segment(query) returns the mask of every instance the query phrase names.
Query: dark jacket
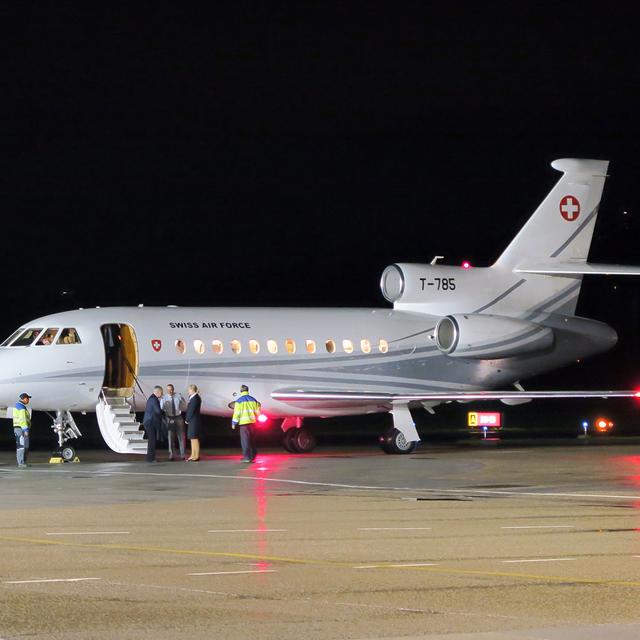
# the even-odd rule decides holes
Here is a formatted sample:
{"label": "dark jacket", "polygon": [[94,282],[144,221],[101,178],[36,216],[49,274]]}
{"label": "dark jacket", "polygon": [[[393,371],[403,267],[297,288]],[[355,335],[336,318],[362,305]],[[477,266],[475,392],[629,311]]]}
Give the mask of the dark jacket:
{"label": "dark jacket", "polygon": [[163,415],[158,397],[153,393],[147,400],[143,421],[143,425],[146,431],[152,428],[154,428],[158,434],[162,428],[162,417]]}
{"label": "dark jacket", "polygon": [[189,426],[189,431],[197,431],[200,426],[200,417],[201,397],[197,392],[189,399],[185,415],[185,422],[187,422]]}

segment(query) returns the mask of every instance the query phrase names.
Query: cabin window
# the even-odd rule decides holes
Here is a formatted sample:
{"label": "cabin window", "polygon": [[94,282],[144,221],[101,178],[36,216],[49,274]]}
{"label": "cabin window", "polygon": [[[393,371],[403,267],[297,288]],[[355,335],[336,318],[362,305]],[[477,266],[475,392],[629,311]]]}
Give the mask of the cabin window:
{"label": "cabin window", "polygon": [[18,329],[7,338],[0,346],[7,346],[24,330],[22,329]]}
{"label": "cabin window", "polygon": [[49,345],[54,343],[55,337],[58,331],[58,328],[47,328],[41,337],[36,343],[36,346],[44,346]]}
{"label": "cabin window", "polygon": [[23,331],[23,333],[10,345],[13,347],[25,346],[29,346],[38,336],[42,332],[42,328],[30,328]]}
{"label": "cabin window", "polygon": [[184,340],[178,338],[175,342],[175,348],[178,354],[184,354],[186,350],[186,346]]}
{"label": "cabin window", "polygon": [[330,339],[325,342],[325,347],[327,352],[330,353],[335,353],[336,349],[336,345],[334,340]]}
{"label": "cabin window", "polygon": [[234,354],[240,354],[242,349],[240,340],[235,339],[231,341],[231,349]]}
{"label": "cabin window", "polygon": [[314,340],[307,340],[305,341],[306,351],[311,354],[312,354],[316,352],[316,344]]}
{"label": "cabin window", "polygon": [[378,348],[381,354],[382,353],[387,353],[389,348],[388,346],[388,342],[384,339],[380,339],[379,341]]}
{"label": "cabin window", "polygon": [[80,344],[81,342],[79,337],[75,328],[63,328],[58,339],[57,344]]}
{"label": "cabin window", "polygon": [[267,340],[267,349],[270,354],[276,354],[278,351],[278,346],[276,341],[272,339],[268,339],[270,340]]}
{"label": "cabin window", "polygon": [[223,352],[223,343],[219,340],[213,340],[212,343],[212,349],[215,354],[222,354]]}
{"label": "cabin window", "polygon": [[258,341],[253,339],[252,339],[250,340],[249,341],[249,349],[252,354],[258,354],[260,350],[260,346]]}
{"label": "cabin window", "polygon": [[296,344],[294,339],[288,338],[289,339],[285,339],[285,350],[290,354],[294,354],[296,351]]}
{"label": "cabin window", "polygon": [[362,339],[360,342],[361,351],[367,354],[371,352],[371,344],[369,340],[367,339]]}
{"label": "cabin window", "polygon": [[204,354],[205,350],[205,346],[203,341],[199,340],[194,340],[193,343],[193,347],[196,353],[200,355]]}
{"label": "cabin window", "polygon": [[342,342],[342,347],[344,352],[349,354],[353,353],[354,349],[352,341],[348,339],[344,339]]}

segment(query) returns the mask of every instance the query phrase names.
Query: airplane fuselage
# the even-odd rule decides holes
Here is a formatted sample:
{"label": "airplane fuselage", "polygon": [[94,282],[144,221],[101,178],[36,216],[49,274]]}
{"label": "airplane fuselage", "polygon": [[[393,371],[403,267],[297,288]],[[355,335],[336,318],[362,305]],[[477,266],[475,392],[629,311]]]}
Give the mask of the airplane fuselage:
{"label": "airplane fuselage", "polygon": [[[141,410],[154,385],[172,384],[184,394],[188,383],[196,383],[201,389],[203,413],[226,416],[240,384],[247,384],[270,416],[331,416],[390,410],[384,403],[364,403],[360,406],[332,406],[308,404],[303,409],[271,398],[271,393],[283,388],[342,389],[355,392],[418,394],[436,391],[502,388],[510,383],[563,365],[612,347],[616,340],[615,331],[600,322],[550,313],[539,323],[553,328],[555,338],[552,346],[542,352],[524,356],[490,360],[452,358],[442,353],[434,343],[433,332],[439,316],[388,309],[350,309],[118,307],[69,311],[40,318],[23,325],[42,331],[74,328],[80,342],[69,344],[38,344],[38,339],[28,346],[0,347],[0,403],[10,407],[21,391],[30,393],[34,410],[93,411],[103,386],[132,386],[136,410]],[[118,375],[108,353],[122,349],[104,327],[127,327],[131,335],[126,365],[136,380],[113,385]]]}

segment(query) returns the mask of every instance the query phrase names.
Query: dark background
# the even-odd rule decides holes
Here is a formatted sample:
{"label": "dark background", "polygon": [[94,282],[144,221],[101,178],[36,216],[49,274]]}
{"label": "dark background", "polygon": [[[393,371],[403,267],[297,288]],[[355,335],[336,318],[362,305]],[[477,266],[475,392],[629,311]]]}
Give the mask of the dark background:
{"label": "dark background", "polygon": [[[2,145],[3,301],[0,328],[6,335],[30,318],[67,308],[116,305],[387,306],[379,292],[379,274],[391,262],[425,262],[440,253],[450,265],[468,259],[480,267],[492,263],[559,176],[548,164],[557,157],[592,157],[612,160],[590,257],[591,261],[638,263],[639,59],[635,18],[616,3],[589,12],[585,3],[523,3],[516,8],[500,3],[252,3],[217,4],[208,9],[113,6],[103,8],[65,3],[40,3],[27,10],[2,9],[5,38]],[[639,284],[634,278],[586,278],[578,313],[610,323],[621,335],[614,351],[529,384],[541,388],[628,387],[637,383]]]}

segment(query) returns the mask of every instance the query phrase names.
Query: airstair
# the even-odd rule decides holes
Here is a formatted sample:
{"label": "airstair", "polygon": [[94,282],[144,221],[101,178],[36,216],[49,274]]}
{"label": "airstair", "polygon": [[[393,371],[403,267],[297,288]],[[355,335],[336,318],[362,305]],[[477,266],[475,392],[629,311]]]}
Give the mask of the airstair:
{"label": "airstair", "polygon": [[141,425],[136,419],[135,413],[125,397],[110,393],[110,389],[103,389],[96,407],[96,415],[101,434],[108,446],[117,453],[146,454],[147,450],[147,442],[144,438],[144,433],[141,429]]}

